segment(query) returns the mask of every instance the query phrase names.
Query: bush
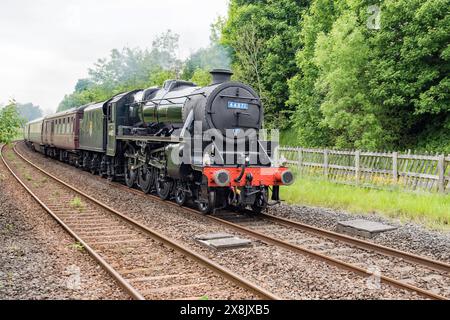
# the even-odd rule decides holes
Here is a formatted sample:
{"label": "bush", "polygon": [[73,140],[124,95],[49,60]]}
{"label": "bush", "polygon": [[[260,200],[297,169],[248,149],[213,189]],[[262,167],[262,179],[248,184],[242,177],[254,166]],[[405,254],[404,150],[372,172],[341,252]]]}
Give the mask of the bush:
{"label": "bush", "polygon": [[24,122],[19,115],[15,101],[10,101],[10,103],[2,109],[0,111],[0,143],[4,143],[8,144],[12,141],[17,137]]}

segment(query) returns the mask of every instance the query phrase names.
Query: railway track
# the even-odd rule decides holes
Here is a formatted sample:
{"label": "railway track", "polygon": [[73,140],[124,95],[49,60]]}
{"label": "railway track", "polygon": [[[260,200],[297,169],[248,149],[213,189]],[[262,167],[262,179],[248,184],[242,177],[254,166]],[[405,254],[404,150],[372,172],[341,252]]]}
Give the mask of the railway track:
{"label": "railway track", "polygon": [[0,157],[10,172],[26,190],[76,241],[73,245],[88,252],[133,299],[198,299],[205,296],[209,299],[246,298],[279,299],[277,296],[242,277],[228,269],[143,225],[36,166],[26,159],[14,147],[8,162],[4,156],[4,146],[0,146]]}
{"label": "railway track", "polygon": [[[450,265],[445,263],[359,239],[303,224],[298,222],[266,214],[256,217],[250,217],[246,215],[236,216],[236,212],[230,213],[225,212],[219,215],[206,217],[244,234],[249,235],[268,244],[275,245],[294,252],[311,257],[350,271],[365,277],[373,276],[374,270],[368,270],[368,264],[352,261],[352,257],[359,255],[361,259],[366,260],[370,257],[372,264],[383,267],[379,276],[380,282],[413,292],[423,297],[430,299],[447,300],[450,289],[449,285]],[[126,190],[141,196],[150,197],[155,200],[180,208],[173,202],[163,201],[157,196],[145,194],[139,190],[128,188],[120,183],[111,183],[114,187]],[[441,283],[440,288],[427,288],[428,279],[434,280]],[[200,215],[197,210],[187,207],[181,207],[184,212]],[[299,233],[291,238],[285,236],[294,232]],[[407,277],[415,272],[421,274],[412,278]],[[395,266],[401,264],[400,268]]]}
{"label": "railway track", "polygon": [[[285,249],[307,255],[311,257],[354,272],[362,276],[368,277],[377,272],[380,281],[398,288],[408,290],[430,299],[447,300],[450,295],[450,266],[442,262],[386,247],[362,240],[306,225],[290,220],[266,214],[259,217],[251,217],[245,216],[237,219],[235,215],[224,215],[210,218],[256,238],[262,241],[284,247]],[[429,281],[435,281],[433,285],[429,285]]]}

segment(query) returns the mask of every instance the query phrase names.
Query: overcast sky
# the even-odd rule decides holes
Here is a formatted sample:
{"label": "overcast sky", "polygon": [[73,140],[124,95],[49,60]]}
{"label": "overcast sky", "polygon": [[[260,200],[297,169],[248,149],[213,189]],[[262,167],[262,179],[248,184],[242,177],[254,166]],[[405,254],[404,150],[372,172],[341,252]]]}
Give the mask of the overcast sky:
{"label": "overcast sky", "polygon": [[72,92],[77,79],[87,76],[87,69],[99,58],[108,56],[111,49],[125,47],[150,47],[153,39],[158,35],[169,29],[180,35],[179,57],[184,58],[197,49],[209,45],[210,24],[220,15],[226,16],[228,0],[98,0],[94,1],[82,0],[0,0],[0,103],[6,103],[11,97],[22,103],[29,102],[40,105],[45,112],[53,112],[66,93]]}

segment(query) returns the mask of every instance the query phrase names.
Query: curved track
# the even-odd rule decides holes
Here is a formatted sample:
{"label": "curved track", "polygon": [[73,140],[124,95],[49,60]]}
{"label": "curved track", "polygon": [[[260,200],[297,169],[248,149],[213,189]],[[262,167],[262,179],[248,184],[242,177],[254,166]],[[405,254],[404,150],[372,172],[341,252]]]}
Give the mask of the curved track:
{"label": "curved track", "polygon": [[[341,268],[354,272],[364,277],[368,277],[373,275],[373,271],[368,271],[366,267],[345,261],[341,257],[337,258],[327,252],[322,252],[308,248],[309,247],[293,243],[292,239],[286,239],[276,234],[278,232],[268,232],[262,228],[252,226],[252,223],[266,222],[270,223],[274,226],[280,226],[284,228],[283,233],[287,230],[291,230],[300,231],[318,238],[331,240],[337,242],[342,245],[372,252],[381,256],[392,258],[406,262],[414,268],[426,268],[431,275],[433,271],[440,272],[447,280],[450,273],[450,265],[443,262],[434,260],[402,251],[344,235],[307,225],[294,221],[266,214],[256,217],[244,216],[244,220],[231,221],[230,217],[236,217],[235,213],[224,213],[224,214],[206,217],[215,221],[225,226],[254,237],[266,243],[278,246],[316,259],[321,260]],[[428,299],[433,299],[446,300],[447,297],[425,288],[409,283],[403,281],[395,276],[390,276],[380,275],[380,281],[396,287],[414,292]],[[163,201],[158,197],[154,195],[148,195],[139,190],[129,188],[119,183],[113,183],[112,185],[118,188],[122,188],[141,196],[150,197],[156,201],[163,202],[169,205],[179,207],[175,202]],[[197,210],[187,207],[181,207],[183,211],[196,214],[200,214]]]}
{"label": "curved track", "polygon": [[[90,254],[133,299],[196,299],[205,294],[215,293],[217,297],[222,298],[221,294],[233,291],[238,287],[241,292],[240,296],[267,299],[280,299],[277,296],[229,270],[130,218],[36,166],[22,156],[14,147],[14,151],[21,163],[22,169],[26,167],[36,169],[32,178],[28,172],[24,180],[13,168],[3,156],[4,146],[0,146],[0,157],[11,173],[33,198],[77,241],[77,246],[80,246]],[[48,178],[55,183],[48,183]]]}

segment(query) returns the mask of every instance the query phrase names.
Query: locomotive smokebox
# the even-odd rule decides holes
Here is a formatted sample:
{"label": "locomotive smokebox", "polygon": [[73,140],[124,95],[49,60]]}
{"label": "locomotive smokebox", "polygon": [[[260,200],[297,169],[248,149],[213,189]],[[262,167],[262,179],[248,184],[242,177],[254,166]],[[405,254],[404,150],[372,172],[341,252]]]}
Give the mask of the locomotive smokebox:
{"label": "locomotive smokebox", "polygon": [[234,73],[230,70],[226,69],[213,69],[210,73],[212,76],[212,85],[219,84],[230,81],[233,74]]}

